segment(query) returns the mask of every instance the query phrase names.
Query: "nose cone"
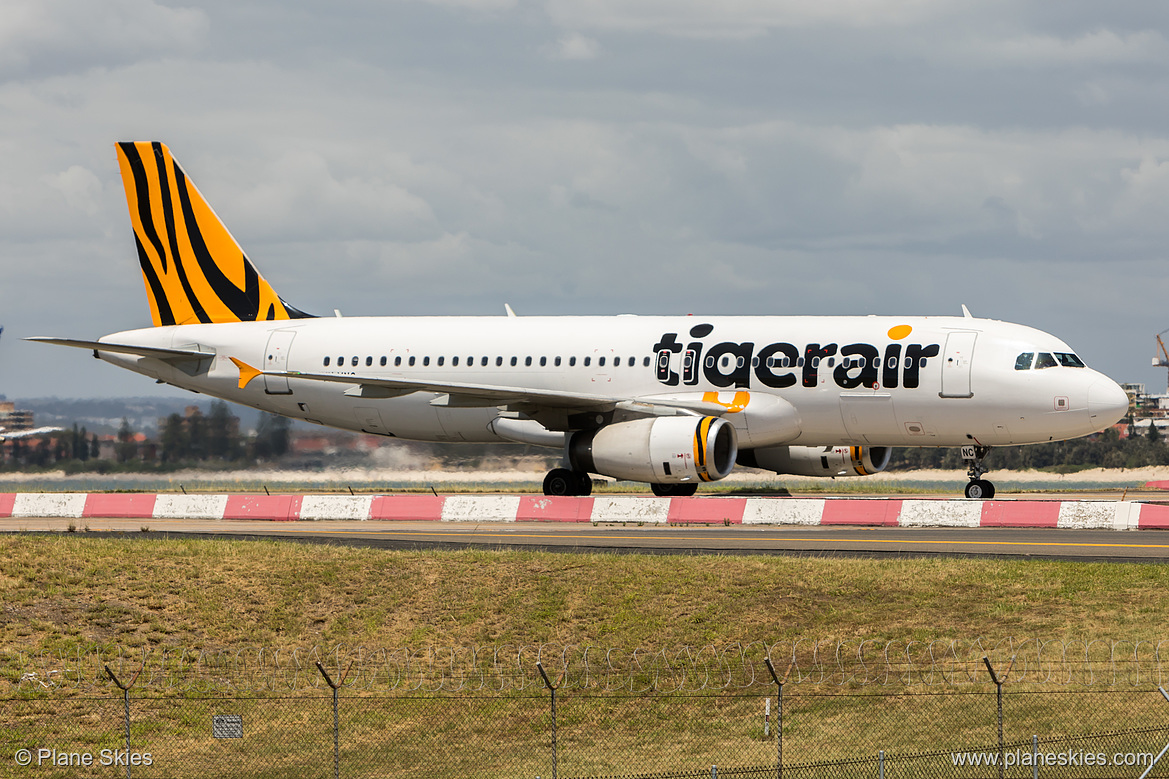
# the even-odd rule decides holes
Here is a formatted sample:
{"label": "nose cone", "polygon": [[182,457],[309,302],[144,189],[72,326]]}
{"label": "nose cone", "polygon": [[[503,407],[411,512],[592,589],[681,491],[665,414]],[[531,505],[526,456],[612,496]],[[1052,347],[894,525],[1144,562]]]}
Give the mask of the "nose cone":
{"label": "nose cone", "polygon": [[1088,410],[1091,421],[1095,424],[1097,429],[1103,429],[1114,424],[1127,415],[1129,408],[1129,400],[1127,394],[1118,384],[1107,378],[1103,378],[1090,385],[1088,393]]}

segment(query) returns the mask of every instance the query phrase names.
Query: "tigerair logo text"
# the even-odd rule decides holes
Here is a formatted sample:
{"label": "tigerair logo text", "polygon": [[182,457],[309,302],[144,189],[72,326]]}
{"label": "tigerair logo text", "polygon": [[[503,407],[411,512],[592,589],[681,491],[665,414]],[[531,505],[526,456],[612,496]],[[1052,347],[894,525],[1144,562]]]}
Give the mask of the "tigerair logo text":
{"label": "tigerair logo text", "polygon": [[887,331],[890,342],[881,347],[868,343],[808,343],[801,348],[789,342],[770,343],[757,350],[755,343],[723,341],[709,346],[702,340],[713,334],[714,325],[700,323],[689,330],[690,343],[684,344],[678,340],[678,333],[665,333],[654,346],[656,379],[668,386],[697,385],[702,378],[715,387],[745,389],[751,388],[753,379],[766,387],[787,389],[799,383],[808,388],[820,386],[822,372],[829,372],[834,383],[842,389],[917,388],[927,359],[939,355],[939,344],[903,343],[913,331],[910,325],[899,325]]}

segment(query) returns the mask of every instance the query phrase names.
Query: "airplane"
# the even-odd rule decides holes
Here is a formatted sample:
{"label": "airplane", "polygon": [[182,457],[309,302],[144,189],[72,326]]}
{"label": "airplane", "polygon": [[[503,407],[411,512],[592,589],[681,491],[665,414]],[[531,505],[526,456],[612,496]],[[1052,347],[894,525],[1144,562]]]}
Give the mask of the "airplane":
{"label": "airplane", "polygon": [[63,428],[57,427],[41,427],[27,430],[9,431],[6,427],[0,426],[0,442],[11,440],[40,437],[54,433],[63,432]]}
{"label": "airplane", "polygon": [[171,385],[301,420],[371,434],[434,442],[517,442],[559,449],[563,462],[543,479],[545,495],[590,495],[593,474],[648,483],[656,496],[693,496],[699,484],[723,480],[737,465],[800,476],[864,476],[884,470],[893,447],[961,447],[969,466],[965,497],[982,500],[995,495],[984,461],[992,447],[1063,440],[1102,431],[1128,413],[1128,397],[1117,383],[1087,366],[1062,340],[1032,327],[973,317],[963,305],[963,316],[517,316],[506,306],[506,316],[315,317],[287,303],[258,271],[163,143],[123,141],[116,149],[154,327],[123,331],[92,340],[38,336],[28,340],[89,349],[94,357]]}

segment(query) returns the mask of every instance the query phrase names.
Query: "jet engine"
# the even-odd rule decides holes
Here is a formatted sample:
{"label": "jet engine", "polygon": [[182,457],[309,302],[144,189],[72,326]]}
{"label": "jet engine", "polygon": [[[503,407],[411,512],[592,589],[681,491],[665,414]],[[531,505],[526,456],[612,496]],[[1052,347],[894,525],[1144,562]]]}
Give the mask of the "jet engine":
{"label": "jet engine", "polygon": [[739,465],[772,471],[779,474],[809,476],[861,476],[879,473],[887,467],[893,450],[889,447],[846,446],[811,447],[796,446],[780,446],[739,451],[737,461]]}
{"label": "jet engine", "polygon": [[729,475],[735,464],[737,452],[737,437],[733,425],[718,417],[699,417],[686,415],[634,420],[607,425],[592,431],[584,431],[573,434],[568,444],[568,456],[572,470],[606,475],[619,479],[665,484],[719,480]]}

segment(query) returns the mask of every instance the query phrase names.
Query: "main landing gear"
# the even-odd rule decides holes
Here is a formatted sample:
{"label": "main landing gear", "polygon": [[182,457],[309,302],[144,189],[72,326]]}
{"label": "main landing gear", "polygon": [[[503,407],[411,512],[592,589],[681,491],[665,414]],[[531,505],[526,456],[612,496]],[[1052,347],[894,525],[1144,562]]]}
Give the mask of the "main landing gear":
{"label": "main landing gear", "polygon": [[588,473],[561,468],[556,468],[549,472],[543,481],[543,491],[546,496],[590,496],[592,489],[592,482],[591,477]]}
{"label": "main landing gear", "polygon": [[972,499],[990,499],[994,497],[995,491],[994,485],[989,481],[981,478],[989,470],[983,465],[983,461],[990,451],[990,446],[962,446],[963,458],[969,462],[968,475],[970,479],[965,488],[965,497]]}
{"label": "main landing gear", "polygon": [[659,484],[655,483],[650,485],[654,495],[660,497],[690,497],[696,494],[698,485],[695,481],[688,483]]}

